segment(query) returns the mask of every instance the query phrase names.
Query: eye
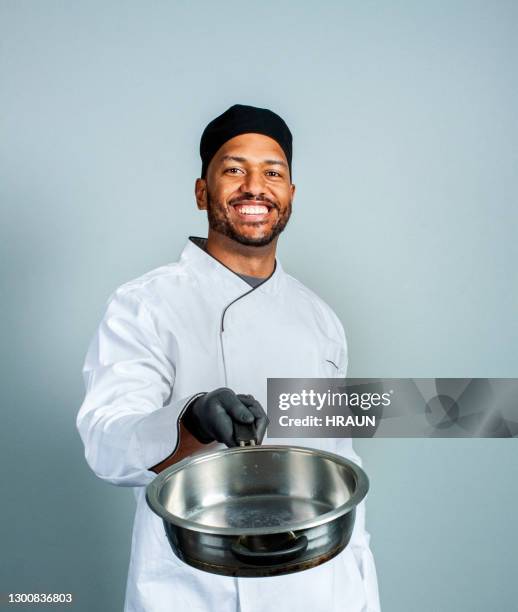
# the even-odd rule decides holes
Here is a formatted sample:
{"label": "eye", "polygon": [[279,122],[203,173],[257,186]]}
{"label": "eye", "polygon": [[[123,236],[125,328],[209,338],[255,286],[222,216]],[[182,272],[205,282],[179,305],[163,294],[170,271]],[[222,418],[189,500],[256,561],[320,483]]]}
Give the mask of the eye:
{"label": "eye", "polygon": [[267,174],[271,176],[277,177],[281,177],[281,174],[276,171],[270,170],[266,172],[268,173]]}
{"label": "eye", "polygon": [[243,171],[239,168],[235,167],[233,167],[225,169],[224,173],[236,174]]}

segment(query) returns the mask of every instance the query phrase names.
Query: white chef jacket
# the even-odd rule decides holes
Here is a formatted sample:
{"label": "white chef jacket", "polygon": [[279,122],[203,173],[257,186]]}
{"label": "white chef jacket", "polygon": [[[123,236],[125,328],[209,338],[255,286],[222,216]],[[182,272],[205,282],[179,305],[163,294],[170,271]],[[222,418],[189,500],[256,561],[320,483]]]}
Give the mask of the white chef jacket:
{"label": "white chef jacket", "polygon": [[[347,369],[347,348],[343,327],[334,313],[320,298],[284,271],[277,259],[274,273],[258,287],[252,289],[243,279],[207,253],[191,238],[177,263],[167,264],[121,286],[110,297],[105,315],[89,347],[83,371],[87,392],[76,421],[84,445],[87,463],[99,478],[116,485],[132,487],[137,501],[124,612],[264,612],[272,610],[306,612],[372,612],[380,611],[375,567],[365,526],[365,501],[358,506],[351,542],[337,557],[317,567],[284,576],[257,578],[238,578],[215,575],[190,567],[175,556],[167,539],[161,519],[146,504],[145,488],[157,474],[148,469],[169,456],[178,442],[178,420],[190,399],[199,393],[226,386],[238,393],[251,394],[266,407],[267,377],[344,377]],[[341,454],[361,465],[349,439],[274,439],[266,437],[264,443],[308,446]]]}

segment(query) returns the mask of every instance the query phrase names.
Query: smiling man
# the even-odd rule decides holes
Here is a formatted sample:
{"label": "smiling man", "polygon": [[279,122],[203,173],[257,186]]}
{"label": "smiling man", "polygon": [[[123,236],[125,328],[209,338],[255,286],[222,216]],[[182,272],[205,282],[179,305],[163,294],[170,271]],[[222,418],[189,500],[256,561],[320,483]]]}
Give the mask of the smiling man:
{"label": "smiling man", "polygon": [[[88,351],[83,370],[87,393],[76,420],[89,465],[100,478],[116,485],[133,487],[137,501],[125,606],[126,612],[237,612],[263,612],[276,610],[372,612],[379,610],[376,574],[365,524],[364,502],[358,506],[352,539],[344,551],[331,560],[316,567],[288,575],[253,579],[220,576],[194,569],[174,556],[160,520],[146,504],[145,488],[159,471],[183,458],[220,444],[236,446],[235,424],[248,423],[259,443],[265,436],[267,420],[264,411],[267,377],[344,377],[347,369],[347,349],[343,327],[331,309],[316,295],[284,271],[276,257],[277,240],[290,219],[295,189],[292,179],[292,136],[285,122],[272,111],[237,104],[208,124],[201,138],[202,173],[194,186],[198,208],[208,212],[208,238],[190,238],[178,262],[162,266],[119,288],[109,299],[107,310]],[[311,446],[344,455],[361,465],[349,439],[311,439]],[[307,446],[307,440],[290,440],[290,444]],[[269,443],[285,443],[267,438]]]}

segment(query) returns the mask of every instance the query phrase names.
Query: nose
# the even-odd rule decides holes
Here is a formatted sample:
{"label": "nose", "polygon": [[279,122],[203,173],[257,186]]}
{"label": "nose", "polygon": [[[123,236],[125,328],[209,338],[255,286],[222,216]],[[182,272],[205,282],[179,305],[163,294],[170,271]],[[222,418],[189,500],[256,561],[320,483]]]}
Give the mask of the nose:
{"label": "nose", "polygon": [[265,192],[264,176],[262,172],[253,170],[247,172],[244,176],[241,185],[241,191],[252,194],[255,196],[262,194]]}

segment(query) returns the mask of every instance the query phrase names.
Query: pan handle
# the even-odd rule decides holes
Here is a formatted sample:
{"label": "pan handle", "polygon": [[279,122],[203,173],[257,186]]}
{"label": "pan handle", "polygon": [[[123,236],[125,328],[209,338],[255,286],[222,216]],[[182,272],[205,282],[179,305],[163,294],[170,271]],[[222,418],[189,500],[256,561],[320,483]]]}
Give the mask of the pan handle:
{"label": "pan handle", "polygon": [[[259,440],[257,436],[257,431],[255,423],[245,424],[234,421],[233,424],[233,436],[238,446],[253,446],[261,444],[262,438]],[[266,417],[267,425],[269,422],[268,416]]]}
{"label": "pan handle", "polygon": [[239,446],[255,446],[257,443],[257,434],[254,422],[250,424],[245,424],[234,421],[233,424],[233,432],[234,438],[238,445]]}
{"label": "pan handle", "polygon": [[282,541],[279,543],[279,536],[262,536],[241,537],[231,545],[231,551],[239,560],[252,565],[271,565],[280,564],[295,559],[304,553],[308,545],[308,541],[305,535],[296,536],[293,532],[281,535]]}

